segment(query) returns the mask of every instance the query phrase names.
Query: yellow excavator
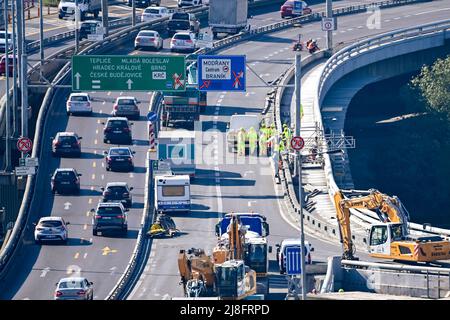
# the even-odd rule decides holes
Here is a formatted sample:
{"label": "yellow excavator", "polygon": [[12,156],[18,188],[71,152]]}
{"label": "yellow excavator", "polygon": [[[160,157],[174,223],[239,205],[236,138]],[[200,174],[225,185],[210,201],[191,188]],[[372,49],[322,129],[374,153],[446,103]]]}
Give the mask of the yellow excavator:
{"label": "yellow excavator", "polygon": [[229,237],[228,241],[220,242],[213,250],[213,258],[206,255],[203,249],[190,249],[187,253],[183,250],[179,251],[178,264],[181,277],[181,283],[186,297],[193,297],[217,295],[222,299],[240,300],[257,293],[256,272],[245,265],[244,256],[245,229],[240,225],[237,217],[233,217],[230,226],[228,233]]}
{"label": "yellow excavator", "polygon": [[369,238],[369,253],[372,257],[396,260],[400,261],[427,262],[450,259],[450,242],[439,236],[432,236],[414,237],[410,235],[408,229],[409,213],[399,199],[395,196],[391,197],[375,189],[371,189],[367,191],[350,191],[340,190],[335,193],[334,199],[343,247],[343,259],[354,260],[358,259],[354,256],[355,248],[352,239],[350,224],[350,209],[364,209],[375,210],[381,223],[373,224],[370,231]]}
{"label": "yellow excavator", "polygon": [[206,255],[203,249],[191,249],[187,251],[181,249],[178,258],[178,265],[184,292],[185,297],[194,297],[217,296],[224,300],[240,300],[256,293],[256,273],[244,264],[244,260],[228,260],[221,263],[215,264],[212,258]]}

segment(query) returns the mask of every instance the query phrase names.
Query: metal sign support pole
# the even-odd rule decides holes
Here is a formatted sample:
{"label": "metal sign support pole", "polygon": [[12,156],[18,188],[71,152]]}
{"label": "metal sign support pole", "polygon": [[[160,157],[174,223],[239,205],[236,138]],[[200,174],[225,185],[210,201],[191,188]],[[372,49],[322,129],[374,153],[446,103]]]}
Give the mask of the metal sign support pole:
{"label": "metal sign support pole", "polygon": [[79,8],[79,0],[75,0],[75,13],[74,11],[75,17],[75,44],[76,44],[75,49],[75,53],[76,55],[79,51],[79,23],[80,13],[81,15]]}
{"label": "metal sign support pole", "polygon": [[136,24],[136,11],[135,0],[132,0],[132,26],[135,26]]}
{"label": "metal sign support pole", "polygon": [[[327,50],[331,50],[333,47],[333,32],[334,31],[330,30],[328,31],[327,32]],[[332,0],[326,0],[326,16],[327,18],[331,18],[333,17],[332,6]]]}
{"label": "metal sign support pole", "polygon": [[11,164],[11,150],[10,121],[10,115],[9,117],[10,110],[9,87],[9,61],[8,57],[9,51],[9,46],[10,42],[8,36],[8,0],[4,0],[4,15],[5,35],[5,39],[6,43],[5,46],[5,68],[6,98],[6,102],[5,109],[6,107],[5,118],[6,130],[5,137],[6,141],[5,158],[5,171],[9,171]]}
{"label": "metal sign support pole", "polygon": [[104,35],[106,38],[109,34],[109,27],[108,8],[108,2],[107,0],[103,0],[101,1],[102,7],[102,23],[104,30],[105,34]]}

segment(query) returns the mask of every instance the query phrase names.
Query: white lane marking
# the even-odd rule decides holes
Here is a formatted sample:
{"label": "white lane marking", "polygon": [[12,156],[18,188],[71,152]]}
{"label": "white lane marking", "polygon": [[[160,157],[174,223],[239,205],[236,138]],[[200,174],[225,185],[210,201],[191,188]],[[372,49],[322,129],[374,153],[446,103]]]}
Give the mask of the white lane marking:
{"label": "white lane marking", "polygon": [[338,33],[337,32],[333,32],[333,35],[337,35]]}
{"label": "white lane marking", "polygon": [[94,141],[94,144],[98,145],[96,144],[98,144],[98,140],[96,138]]}
{"label": "white lane marking", "polygon": [[400,17],[395,17],[394,20],[398,20],[402,18]]}
{"label": "white lane marking", "polygon": [[50,270],[50,267],[47,267],[43,269],[40,275],[41,278],[45,277]]}
{"label": "white lane marking", "polygon": [[163,295],[162,300],[168,300],[172,297],[168,294],[164,294],[166,295]]}
{"label": "white lane marking", "polygon": [[411,17],[411,15],[405,15],[402,17],[407,18]]}
{"label": "white lane marking", "polygon": [[93,201],[93,199],[91,198],[88,199],[88,204],[91,204]]}
{"label": "white lane marking", "polygon": [[93,168],[96,168],[96,162],[94,161],[92,165]]}
{"label": "white lane marking", "polygon": [[134,176],[135,175],[131,172],[129,175],[130,178],[133,178]]}
{"label": "white lane marking", "polygon": [[385,19],[384,22],[390,22],[392,20],[388,19]]}
{"label": "white lane marking", "polygon": [[245,171],[244,173],[244,177],[245,177],[250,174],[254,174],[254,171]]}
{"label": "white lane marking", "polygon": [[356,27],[358,28],[356,29],[361,29],[365,27],[361,25]]}
{"label": "white lane marking", "polygon": [[101,180],[104,180],[104,174],[101,175]]}
{"label": "white lane marking", "polygon": [[111,91],[110,90],[107,94],[109,97],[111,95]]}
{"label": "white lane marking", "polygon": [[104,162],[102,162],[102,166],[104,169],[105,165]]}
{"label": "white lane marking", "polygon": [[100,108],[99,113],[103,113],[102,108],[101,110]]}
{"label": "white lane marking", "polygon": [[353,28],[348,28],[347,31],[353,31]]}
{"label": "white lane marking", "polygon": [[435,12],[444,11],[450,10],[450,8],[442,8],[440,9],[439,9],[427,11],[422,12],[414,14],[415,16],[431,13]]}
{"label": "white lane marking", "polygon": [[104,101],[103,100],[102,105],[105,105],[106,103],[106,101]]}
{"label": "white lane marking", "polygon": [[87,211],[86,214],[87,217],[91,216],[90,215],[90,211]]}
{"label": "white lane marking", "polygon": [[92,192],[94,190],[94,186],[92,186],[90,188]]}
{"label": "white lane marking", "polygon": [[89,241],[91,244],[93,242],[93,238],[90,238]]}
{"label": "white lane marking", "polygon": [[346,33],[346,31],[344,30],[339,31],[342,33]]}
{"label": "white lane marking", "polygon": [[83,229],[83,230],[87,230],[87,224],[84,224]]}
{"label": "white lane marking", "polygon": [[248,92],[244,95],[247,97],[251,96],[250,95],[250,92]]}
{"label": "white lane marking", "polygon": [[220,103],[224,100],[222,99],[220,99],[218,100],[216,105],[218,104],[222,104]]}
{"label": "white lane marking", "polygon": [[252,201],[248,201],[248,207],[251,207],[252,205],[252,203],[256,203],[258,201],[250,200]]}
{"label": "white lane marking", "polygon": [[[222,212],[223,212],[223,207],[221,191],[220,184],[220,178],[217,178],[215,179],[216,185],[217,202],[218,206],[218,215],[217,219],[220,220]],[[214,168],[215,171],[218,172],[220,171],[219,167],[216,165]]]}
{"label": "white lane marking", "polygon": [[101,122],[101,120],[99,118],[97,121],[97,124],[100,124]]}
{"label": "white lane marking", "polygon": [[219,99],[223,99],[225,96],[224,92],[223,95],[222,93],[219,97]]}
{"label": "white lane marking", "polygon": [[84,253],[83,258],[83,259],[87,259],[86,258],[88,255],[88,253]]}
{"label": "white lane marking", "polygon": [[80,254],[78,251],[74,256],[74,259],[78,259]]}
{"label": "white lane marking", "polygon": [[96,134],[99,134],[99,130],[97,128],[96,130]]}
{"label": "white lane marking", "polygon": [[69,210],[72,204],[70,202],[66,202],[65,204],[64,202],[64,210]]}
{"label": "white lane marking", "polygon": [[124,93],[122,92],[121,91],[119,95],[122,95]]}

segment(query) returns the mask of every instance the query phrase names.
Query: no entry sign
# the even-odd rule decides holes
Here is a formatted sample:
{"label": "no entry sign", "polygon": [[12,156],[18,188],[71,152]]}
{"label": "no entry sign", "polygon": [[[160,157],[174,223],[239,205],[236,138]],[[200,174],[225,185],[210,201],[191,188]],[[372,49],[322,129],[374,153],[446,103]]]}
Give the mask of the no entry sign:
{"label": "no entry sign", "polygon": [[305,143],[303,138],[299,136],[296,136],[292,138],[291,142],[291,146],[294,150],[298,151],[302,149],[303,148]]}
{"label": "no entry sign", "polygon": [[17,142],[17,147],[20,152],[22,152],[26,153],[30,151],[31,151],[32,147],[32,142],[29,138],[25,137],[21,137],[23,138],[19,138]]}

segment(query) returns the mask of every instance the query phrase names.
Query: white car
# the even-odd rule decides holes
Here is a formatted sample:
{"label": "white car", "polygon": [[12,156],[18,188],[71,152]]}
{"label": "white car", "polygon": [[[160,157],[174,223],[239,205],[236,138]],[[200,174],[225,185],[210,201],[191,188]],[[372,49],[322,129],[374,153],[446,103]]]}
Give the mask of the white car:
{"label": "white car", "polygon": [[160,51],[163,47],[163,40],[160,35],[157,31],[147,30],[143,30],[138,33],[138,34],[135,39],[135,43],[134,44],[135,50],[142,48],[149,48],[154,49]]}
{"label": "white car", "polygon": [[[300,247],[301,241],[299,238],[297,239],[286,239],[281,242],[281,244],[277,244],[276,247],[277,247],[276,258],[279,266],[279,270],[280,274],[282,274],[286,273],[286,249],[289,247]],[[311,244],[307,241],[304,241],[305,247],[306,247],[305,258],[305,263],[308,264],[312,264],[311,252],[315,250],[314,249]]]}
{"label": "white car", "polygon": [[69,97],[66,104],[66,111],[68,115],[78,113],[92,113],[93,110],[90,96],[86,93],[72,93]]}
{"label": "white car", "polygon": [[202,4],[205,3],[205,0],[178,0],[178,7],[191,6],[197,6]]}
{"label": "white car", "polygon": [[147,7],[143,12],[141,16],[141,22],[145,22],[150,21],[154,19],[165,17],[166,17],[170,16],[169,9],[165,7]]}
{"label": "white car", "polygon": [[170,49],[172,52],[181,51],[188,51],[192,52],[195,51],[196,47],[196,39],[194,34],[190,32],[177,32],[172,38],[170,44]]}
{"label": "white car", "polygon": [[55,300],[93,300],[94,294],[93,286],[93,282],[88,281],[85,277],[69,277],[60,279],[56,286],[54,297]]}
{"label": "white car", "polygon": [[62,217],[42,217],[36,225],[34,233],[34,238],[36,243],[39,243],[44,240],[47,241],[62,241],[67,244],[68,234],[67,225],[69,225],[69,222],[65,222]]}

